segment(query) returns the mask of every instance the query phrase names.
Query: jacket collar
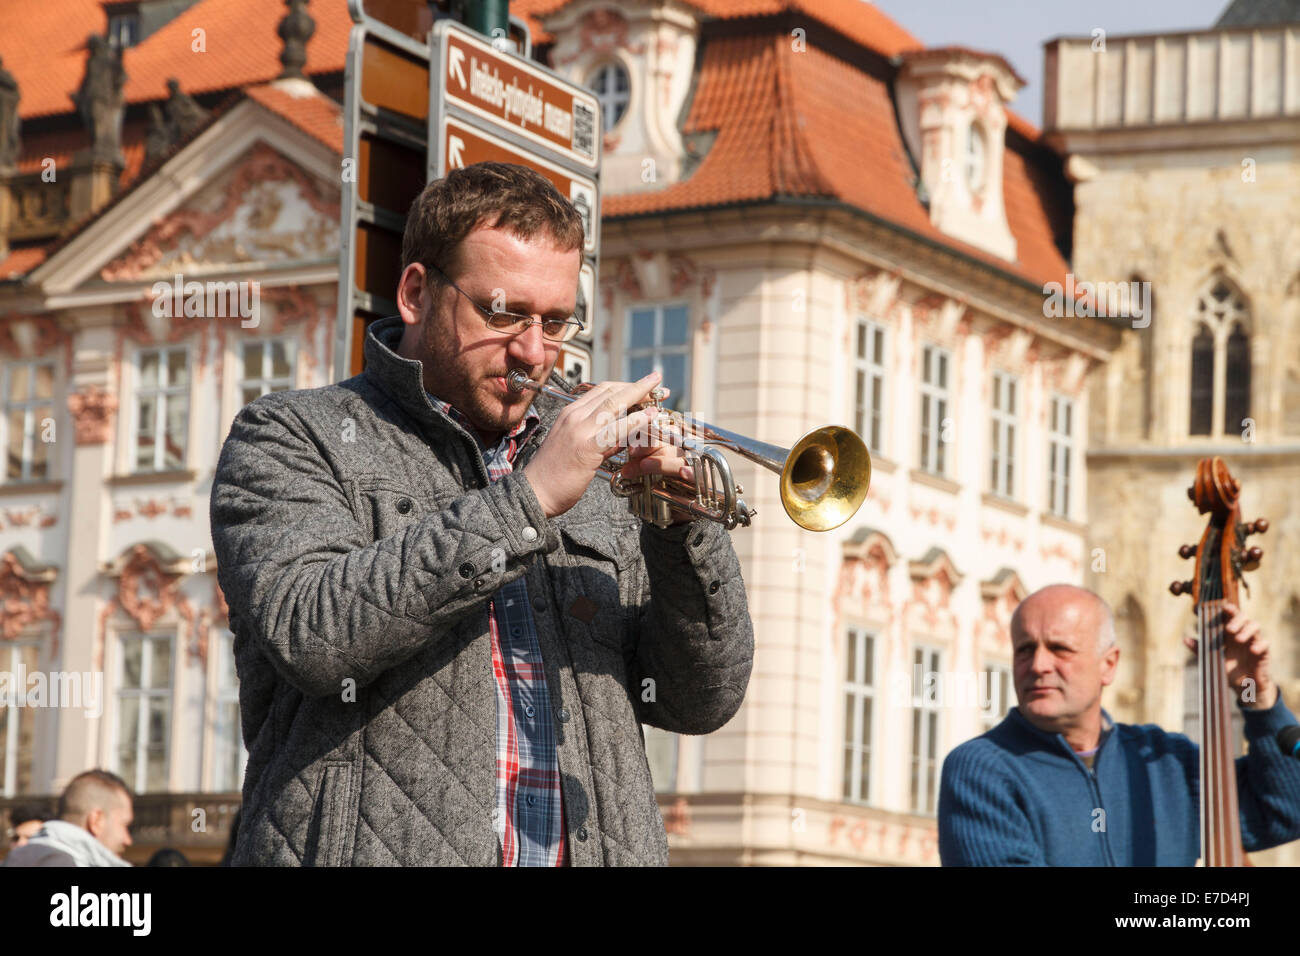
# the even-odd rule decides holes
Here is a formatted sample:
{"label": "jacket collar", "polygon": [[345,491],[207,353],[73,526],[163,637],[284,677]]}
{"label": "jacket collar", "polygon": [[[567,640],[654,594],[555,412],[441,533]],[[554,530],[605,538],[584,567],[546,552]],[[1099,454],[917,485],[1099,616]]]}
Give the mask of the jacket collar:
{"label": "jacket collar", "polygon": [[[365,375],[415,419],[460,432],[465,431],[431,401],[424,387],[422,361],[401,356],[397,352],[405,326],[401,316],[391,316],[371,322],[367,328],[364,345]],[[532,403],[542,421],[529,437],[536,441],[545,433],[566,404],[555,397],[539,394]],[[553,372],[547,383],[570,393],[571,388],[559,374]]]}
{"label": "jacket collar", "polygon": [[[1058,749],[1082,764],[1081,758],[1072,750],[1063,734],[1045,732],[1034,725],[1020,712],[1018,707],[1012,707],[1007,718],[1023,731],[1031,735],[1047,747]],[[1114,723],[1108,712],[1103,709],[1101,713],[1102,719],[1102,728],[1098,748],[1096,752],[1098,759],[1113,736]]]}

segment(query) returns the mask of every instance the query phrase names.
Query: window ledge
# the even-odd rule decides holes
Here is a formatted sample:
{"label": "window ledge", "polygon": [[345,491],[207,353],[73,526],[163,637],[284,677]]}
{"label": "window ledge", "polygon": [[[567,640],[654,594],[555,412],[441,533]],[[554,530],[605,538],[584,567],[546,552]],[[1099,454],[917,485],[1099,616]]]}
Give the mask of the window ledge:
{"label": "window ledge", "polygon": [[1029,507],[1018,502],[992,492],[983,492],[982,501],[984,505],[1000,509],[1021,517],[1027,516],[1030,511]]}
{"label": "window ledge", "polygon": [[1055,528],[1082,536],[1086,533],[1087,529],[1086,525],[1053,514],[1045,513],[1041,515],[1041,523],[1046,526]]}
{"label": "window ledge", "polygon": [[32,494],[45,494],[59,492],[65,483],[61,480],[50,480],[48,481],[14,481],[0,484],[0,496],[14,496]]}
{"label": "window ledge", "polygon": [[909,473],[912,481],[954,494],[959,493],[962,487],[960,483],[951,480],[920,469],[911,469]]}
{"label": "window ledge", "polygon": [[886,458],[877,456],[875,453],[871,453],[871,465],[873,473],[878,472],[885,474],[892,474],[897,470],[898,466],[894,461]]}
{"label": "window ledge", "polygon": [[141,472],[110,476],[106,483],[110,486],[123,486],[162,483],[177,483],[194,481],[198,473],[192,469],[176,470]]}

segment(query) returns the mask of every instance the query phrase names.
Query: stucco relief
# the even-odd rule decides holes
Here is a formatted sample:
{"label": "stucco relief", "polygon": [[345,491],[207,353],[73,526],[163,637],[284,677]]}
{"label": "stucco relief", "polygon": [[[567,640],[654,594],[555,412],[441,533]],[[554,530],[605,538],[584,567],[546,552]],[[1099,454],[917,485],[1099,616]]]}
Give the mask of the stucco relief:
{"label": "stucco relief", "polygon": [[91,386],[68,394],[67,403],[74,425],[75,437],[77,445],[104,444],[109,440],[118,403],[117,397],[106,389],[96,386]]}
{"label": "stucco relief", "polygon": [[579,22],[577,44],[573,51],[558,55],[555,60],[557,67],[567,67],[583,57],[596,58],[611,55],[615,50],[622,49],[634,56],[643,56],[646,50],[645,44],[641,42],[632,43],[629,39],[629,23],[617,10],[610,8],[600,8],[586,12]]}
{"label": "stucco relief", "polygon": [[58,513],[47,509],[42,504],[35,504],[27,507],[8,508],[0,509],[0,530],[28,527],[45,528],[53,526],[58,520]]}
{"label": "stucco relief", "polygon": [[57,653],[58,637],[61,621],[61,614],[50,606],[50,591],[54,578],[53,568],[45,568],[31,574],[11,549],[0,557],[0,640],[14,641],[27,629],[44,621],[49,621],[52,637],[52,653]]}
{"label": "stucco relief", "polygon": [[213,183],[184,206],[162,217],[121,255],[100,270],[100,277],[108,281],[172,278],[172,274],[212,272],[232,264],[322,258],[338,249],[339,189],[322,184],[268,145],[259,142],[224,180]]}
{"label": "stucco relief", "polygon": [[165,618],[173,615],[188,626],[182,633],[182,641],[187,653],[187,663],[197,659],[206,665],[207,636],[199,621],[196,609],[180,588],[186,561],[164,545],[135,544],[104,570],[110,575],[118,577],[116,592],[100,611],[96,640],[96,666],[102,670],[107,622],[114,613],[119,611],[132,620],[141,632],[148,631]]}

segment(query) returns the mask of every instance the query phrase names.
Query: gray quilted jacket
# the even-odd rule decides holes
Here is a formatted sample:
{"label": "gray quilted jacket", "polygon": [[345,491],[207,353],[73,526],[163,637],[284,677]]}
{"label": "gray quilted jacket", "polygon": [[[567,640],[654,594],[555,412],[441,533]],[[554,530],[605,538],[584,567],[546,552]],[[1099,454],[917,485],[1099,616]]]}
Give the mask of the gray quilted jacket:
{"label": "gray quilted jacket", "polygon": [[575,865],[666,865],[669,852],[644,750],[641,722],[678,733],[705,734],[724,726],[741,705],[752,665],[753,636],[739,564],[727,533],[716,523],[698,521],[664,530],[641,524],[598,477],[573,510],[548,520],[521,471],[564,404],[539,395],[540,424],[518,455],[515,472],[491,485],[473,437],[430,405],[418,362],[395,355],[403,323],[395,317],[372,323],[365,341],[366,372],[333,386],[265,395],[240,410],[221,452],[211,498],[212,535],[235,642],[243,732],[249,755],[234,865],[497,865],[502,853],[494,827],[496,703],[487,615],[488,599],[505,583],[526,576],[553,706],[570,860]]}

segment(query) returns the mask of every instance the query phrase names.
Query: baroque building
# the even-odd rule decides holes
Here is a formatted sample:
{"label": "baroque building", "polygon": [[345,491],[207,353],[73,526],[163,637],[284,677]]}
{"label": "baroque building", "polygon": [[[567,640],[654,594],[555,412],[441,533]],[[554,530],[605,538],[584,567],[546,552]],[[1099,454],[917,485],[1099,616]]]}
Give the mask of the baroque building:
{"label": "baroque building", "polygon": [[[1198,541],[1206,521],[1186,497],[1199,458],[1221,456],[1242,485],[1243,520],[1266,517],[1272,524],[1265,538],[1250,540],[1266,552],[1260,570],[1246,575],[1245,610],[1260,623],[1284,697],[1294,711],[1300,694],[1300,536],[1300,288],[1300,34],[1295,5],[1236,0],[1212,28],[1174,33],[1058,39],[1046,45],[1046,140],[1067,156],[1067,170],[1075,185],[1074,269],[1098,282],[1147,283],[1147,314],[1133,317],[1110,364],[1090,385],[1089,524],[1087,582],[1115,607],[1121,650],[1120,675],[1107,695],[1115,718],[1196,734],[1196,666],[1180,640],[1195,632],[1189,600],[1169,594],[1168,584],[1192,576],[1178,546]],[[1268,861],[1295,863],[1295,847],[1289,846],[1261,856]]]}
{"label": "baroque building", "polygon": [[[731,430],[785,446],[828,421],[852,426],[869,445],[875,465],[868,500],[852,522],[824,535],[802,532],[784,516],[775,475],[740,461],[734,467],[758,518],[736,534],[758,640],[754,673],[741,713],[718,733],[692,739],[648,730],[647,748],[675,863],[937,863],[935,800],[943,755],[999,720],[1013,702],[1007,621],[1018,599],[1048,582],[1086,582],[1091,504],[1088,422],[1114,413],[1097,381],[1123,335],[1112,321],[1049,316],[1043,290],[1069,280],[1075,199],[1061,152],[1009,106],[1024,81],[997,53],[925,46],[871,5],[851,0],[515,0],[537,58],[598,93],[606,123],[594,379],[633,378],[659,366],[680,407]],[[138,792],[135,861],[168,842],[207,862],[218,858],[238,796],[243,762],[227,615],[210,554],[207,499],[218,451],[237,408],[268,390],[321,386],[333,375],[343,151],[340,102],[350,18],[345,0],[50,2],[25,6],[1,39],[0,184],[0,363],[6,467],[0,491],[0,670],[82,675],[101,692],[78,706],[0,708],[0,806],[55,794],[76,772],[98,764],[123,774]]]}

